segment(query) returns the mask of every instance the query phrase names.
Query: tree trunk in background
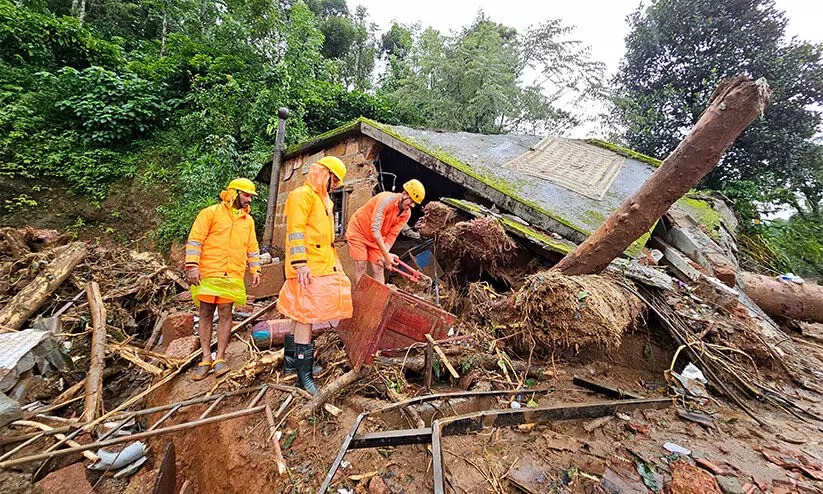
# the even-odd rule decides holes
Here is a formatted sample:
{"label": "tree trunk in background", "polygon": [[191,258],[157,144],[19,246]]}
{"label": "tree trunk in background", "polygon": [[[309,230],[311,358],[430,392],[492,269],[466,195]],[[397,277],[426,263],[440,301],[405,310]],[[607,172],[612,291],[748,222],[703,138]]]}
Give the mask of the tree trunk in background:
{"label": "tree trunk in background", "polygon": [[747,272],[739,272],[737,279],[742,289],[767,315],[794,319],[814,323],[823,323],[823,286],[816,285],[809,282],[801,284],[780,281],[774,278]]}
{"label": "tree trunk in background", "polygon": [[722,83],[715,91],[708,107],[692,130],[654,173],[633,196],[629,198],[588,238],[553,268],[566,275],[591,274],[598,273],[642,235],[668,210],[670,206],[703,178],[717,163],[725,151],[738,135],[762,113],[769,100],[771,91],[765,79],[753,81],[743,76],[738,76]]}

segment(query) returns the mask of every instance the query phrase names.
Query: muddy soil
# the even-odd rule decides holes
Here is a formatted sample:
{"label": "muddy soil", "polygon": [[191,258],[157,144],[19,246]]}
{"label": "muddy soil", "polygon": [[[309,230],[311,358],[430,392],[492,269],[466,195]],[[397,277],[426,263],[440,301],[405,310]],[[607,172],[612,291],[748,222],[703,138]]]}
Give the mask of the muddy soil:
{"label": "muddy soil", "polygon": [[[519,492],[512,481],[531,481],[535,492],[604,492],[597,479],[611,471],[621,471],[642,487],[635,465],[642,460],[669,481],[671,477],[671,454],[661,446],[668,441],[692,450],[692,454],[728,469],[741,485],[751,481],[770,491],[773,485],[796,483],[814,492],[823,485],[769,463],[754,447],[776,445],[786,450],[823,457],[823,439],[817,425],[807,424],[782,413],[759,406],[756,413],[771,426],[765,429],[743,413],[719,401],[709,407],[715,414],[713,429],[680,419],[675,406],[662,410],[644,410],[603,420],[573,420],[529,427],[486,429],[469,435],[446,438],[442,447],[450,492]],[[226,421],[152,440],[152,449],[160,452],[170,440],[177,447],[178,489],[186,478],[195,484],[195,492],[316,492],[354,420],[363,409],[388,403],[354,394],[334,400],[344,412],[336,417],[323,413],[299,425],[285,423],[281,443],[290,474],[278,477],[263,415]],[[552,389],[543,395],[521,396],[524,406],[530,398],[540,406],[607,399],[571,384],[573,375],[593,378],[647,397],[663,397],[667,389],[661,371],[667,367],[672,350],[652,344],[644,334],[628,337],[619,350],[610,354],[589,352],[570,362],[556,363],[552,375],[534,385]],[[379,477],[391,493],[431,492],[433,484],[430,446],[415,445],[349,451],[333,483],[334,493],[342,488],[357,492],[379,492],[372,477]],[[202,394],[214,385],[211,378],[197,384],[181,378],[152,395],[151,404],[166,403]],[[413,427],[410,422],[397,415],[371,417],[361,426],[360,433]],[[235,340],[230,347],[229,364],[240,367],[246,357],[246,346]],[[472,404],[451,404],[424,411],[440,416],[472,408]],[[286,394],[272,390],[262,399],[276,409]],[[508,408],[510,401],[496,398],[474,408]],[[435,391],[459,391],[445,381]],[[205,406],[192,408],[184,417],[194,418]],[[230,404],[237,408],[249,399],[232,398]],[[820,412],[820,404],[810,399],[804,403]]]}

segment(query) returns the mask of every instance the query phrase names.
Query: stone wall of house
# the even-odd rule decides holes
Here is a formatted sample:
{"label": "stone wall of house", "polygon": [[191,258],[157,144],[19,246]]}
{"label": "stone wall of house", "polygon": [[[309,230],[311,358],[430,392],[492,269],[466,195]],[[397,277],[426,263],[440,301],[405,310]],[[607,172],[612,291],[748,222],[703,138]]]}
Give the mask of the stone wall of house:
{"label": "stone wall of house", "polygon": [[[375,165],[382,144],[367,136],[359,135],[343,139],[335,144],[311,154],[298,155],[284,162],[281,168],[280,180],[274,218],[273,245],[278,247],[281,251],[284,247],[286,231],[285,203],[290,192],[303,184],[310,165],[316,162],[325,156],[337,156],[347,165],[347,172],[344,185],[346,193],[346,213],[345,222],[347,223],[354,211],[367,201],[371,196],[378,179],[377,169]],[[343,239],[339,238],[336,243],[344,270],[352,278],[354,273],[353,264],[348,255],[348,250]]]}

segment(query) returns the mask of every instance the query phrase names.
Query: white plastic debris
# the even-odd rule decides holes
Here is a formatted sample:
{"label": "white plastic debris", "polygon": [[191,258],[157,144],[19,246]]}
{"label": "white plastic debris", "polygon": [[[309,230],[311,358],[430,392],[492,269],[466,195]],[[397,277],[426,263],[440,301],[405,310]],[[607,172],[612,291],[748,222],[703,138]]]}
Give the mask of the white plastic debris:
{"label": "white plastic debris", "polygon": [[686,448],[671,442],[667,442],[663,444],[663,448],[672,453],[676,453],[685,456],[691,455],[692,451]]}
{"label": "white plastic debris", "polygon": [[510,408],[514,409],[518,409],[522,408],[522,405],[517,401],[512,401],[510,404]]}
{"label": "white plastic debris", "polygon": [[681,376],[686,379],[695,380],[703,384],[707,384],[708,382],[700,369],[690,362],[683,370],[681,373]]}
{"label": "white plastic debris", "polygon": [[146,454],[146,445],[139,441],[127,445],[123,450],[116,452],[110,452],[101,448],[97,451],[97,455],[101,459],[87,468],[94,470],[117,470],[138,460]]}
{"label": "white plastic debris", "polygon": [[804,279],[802,277],[798,276],[793,273],[789,272],[782,275],[778,276],[778,280],[789,283],[802,284],[804,283]]}

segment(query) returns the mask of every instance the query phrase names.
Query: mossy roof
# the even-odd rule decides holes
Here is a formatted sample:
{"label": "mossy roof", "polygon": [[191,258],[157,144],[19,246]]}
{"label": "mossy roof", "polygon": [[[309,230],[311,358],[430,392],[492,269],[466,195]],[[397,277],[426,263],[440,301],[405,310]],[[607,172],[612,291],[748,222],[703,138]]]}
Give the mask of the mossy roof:
{"label": "mossy roof", "polygon": [[[534,177],[502,166],[512,159],[530,150],[541,140],[541,136],[518,134],[487,135],[462,132],[443,132],[383,124],[364,118],[360,119],[288,148],[285,153],[284,160],[299,154],[308,153],[324,148],[366,126],[390,136],[427,155],[455,169],[464,175],[507,196],[520,206],[548,219],[548,223],[564,227],[567,232],[557,231],[567,238],[579,242],[599,227],[605,219],[653,173],[659,161],[624,148],[598,140],[585,140],[578,143],[609,150],[625,158],[621,169],[605,196],[600,200],[584,196],[547,180]],[[647,240],[646,235],[626,251],[630,254],[638,253]]]}

